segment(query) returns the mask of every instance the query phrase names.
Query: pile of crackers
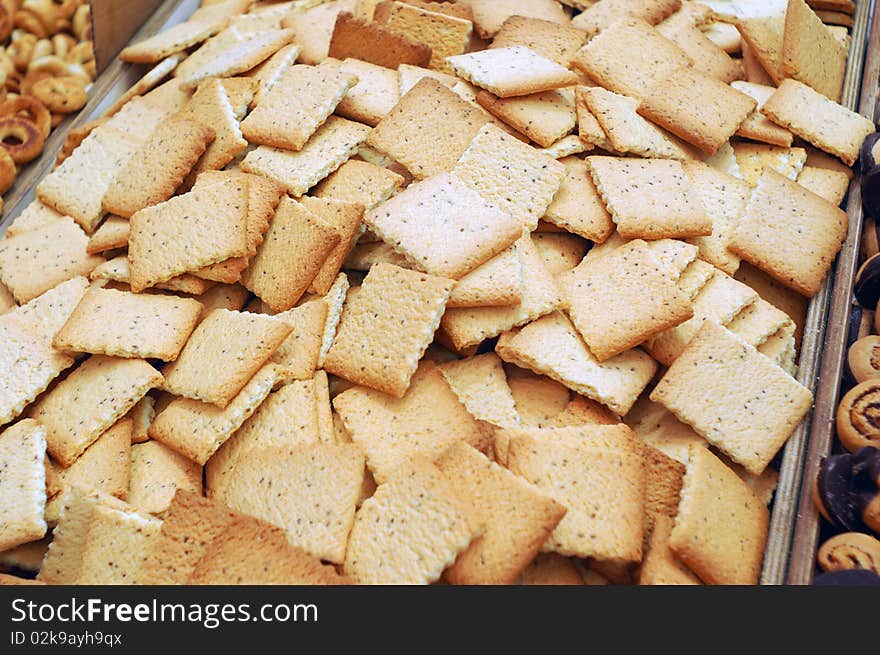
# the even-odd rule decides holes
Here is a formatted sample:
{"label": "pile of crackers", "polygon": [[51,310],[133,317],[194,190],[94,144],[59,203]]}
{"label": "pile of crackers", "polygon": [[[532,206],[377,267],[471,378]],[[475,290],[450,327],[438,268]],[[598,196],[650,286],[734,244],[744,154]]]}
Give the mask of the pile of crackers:
{"label": "pile of crackers", "polygon": [[[846,59],[847,28],[830,29],[804,0],[769,3],[665,0],[534,0],[267,2],[207,1],[186,21],[122,51],[121,59],[155,66],[111,112],[79,132],[0,244],[0,499],[0,563],[42,583],[293,584],[755,584],[761,572],[779,452],[812,404],[811,392],[793,378],[808,300],[819,291],[848,230],[842,202],[861,143],[874,124],[839,104]],[[821,0],[815,8],[853,11],[849,0]]]}

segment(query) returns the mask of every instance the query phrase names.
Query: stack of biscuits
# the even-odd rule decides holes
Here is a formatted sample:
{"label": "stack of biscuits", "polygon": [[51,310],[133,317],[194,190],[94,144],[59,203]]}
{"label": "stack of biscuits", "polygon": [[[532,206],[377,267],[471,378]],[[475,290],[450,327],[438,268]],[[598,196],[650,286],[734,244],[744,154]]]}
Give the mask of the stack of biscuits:
{"label": "stack of biscuits", "polygon": [[826,25],[815,9],[853,13],[849,0],[746,2],[659,0],[532,0],[267,2],[207,0],[188,20],[121,51],[122,60],[155,66],[110,112],[71,135],[59,160],[0,244],[0,469],[14,472],[0,481],[0,562],[39,584],[756,584],[761,574],[779,453],[812,404],[812,392],[794,378],[808,300],[820,290],[848,230],[841,203],[862,141],[875,125],[840,104],[849,37],[845,27]]}

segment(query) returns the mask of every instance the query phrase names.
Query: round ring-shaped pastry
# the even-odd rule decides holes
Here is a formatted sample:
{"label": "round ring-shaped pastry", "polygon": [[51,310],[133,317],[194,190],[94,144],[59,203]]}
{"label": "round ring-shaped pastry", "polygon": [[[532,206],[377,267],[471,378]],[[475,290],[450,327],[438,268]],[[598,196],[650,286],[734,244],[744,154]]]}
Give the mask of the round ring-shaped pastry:
{"label": "round ring-shaped pastry", "polygon": [[32,53],[32,59],[37,59],[46,56],[54,55],[54,49],[52,43],[48,38],[37,40]]}
{"label": "round ring-shaped pastry", "polygon": [[20,86],[20,92],[24,95],[32,95],[33,85],[37,82],[48,77],[54,77],[55,75],[50,72],[37,70],[39,71],[31,71],[27,73],[21,81]]}
{"label": "round ring-shaped pastry", "polygon": [[64,33],[60,33],[52,36],[53,53],[60,57],[66,57],[69,52],[77,43],[75,38],[68,34]]}
{"label": "round ring-shaped pastry", "polygon": [[58,23],[61,18],[56,5],[52,0],[24,0],[22,6],[22,10],[31,12],[39,20],[45,31],[47,36],[49,36],[59,31]]}
{"label": "round ring-shaped pastry", "polygon": [[880,541],[869,535],[856,532],[847,532],[835,536],[828,540],[820,547],[817,558],[819,564],[824,571],[833,571],[855,569],[866,569],[880,574]]}
{"label": "round ring-shaped pastry", "polygon": [[86,32],[91,29],[90,8],[89,3],[84,3],[78,7],[74,13],[72,20],[72,33],[81,41],[85,40]]}
{"label": "round ring-shaped pastry", "polygon": [[16,69],[21,72],[26,72],[32,57],[32,52],[37,40],[35,36],[31,34],[26,34],[21,37],[13,40],[7,48],[7,52],[14,64]]}
{"label": "round ring-shaped pastry", "polygon": [[0,119],[0,146],[7,150],[15,163],[20,164],[29,162],[36,158],[41,153],[45,141],[39,129],[32,121],[16,116],[8,116]]}
{"label": "round ring-shaped pastry", "polygon": [[39,38],[46,38],[49,34],[39,17],[33,12],[27,9],[22,8],[17,11],[14,16],[14,20],[15,26]]}
{"label": "round ring-shaped pastry", "polygon": [[88,95],[78,78],[69,77],[52,77],[43,79],[33,84],[33,95],[53,113],[60,114],[68,114],[79,110],[87,103]]}
{"label": "round ring-shaped pastry", "polygon": [[4,149],[0,147],[0,194],[5,193],[12,185],[17,174],[17,168],[10,154]]}
{"label": "round ring-shaped pastry", "polygon": [[860,338],[849,347],[847,359],[850,370],[856,382],[861,383],[869,379],[880,377],[880,336],[874,335],[868,335]]}
{"label": "round ring-shaped pastry", "polygon": [[64,59],[69,63],[85,64],[95,59],[92,41],[84,41],[77,44],[70,49]]}
{"label": "round ring-shaped pastry", "polygon": [[69,19],[73,16],[77,9],[82,3],[78,0],[61,0],[54,3],[57,14],[60,18]]}
{"label": "round ring-shaped pastry", "polygon": [[838,407],[836,422],[838,437],[843,445],[848,451],[853,453],[866,446],[880,446],[880,378],[874,378],[858,384],[845,394]]}
{"label": "round ring-shaped pastry", "polygon": [[5,43],[11,35],[14,28],[14,19],[7,8],[3,5],[0,5],[0,41]]}
{"label": "round ring-shaped pastry", "polygon": [[51,130],[51,114],[45,105],[35,97],[26,95],[22,95],[16,98],[8,100],[0,104],[0,117],[15,116],[26,118],[35,124],[39,128],[44,139],[48,138]]}

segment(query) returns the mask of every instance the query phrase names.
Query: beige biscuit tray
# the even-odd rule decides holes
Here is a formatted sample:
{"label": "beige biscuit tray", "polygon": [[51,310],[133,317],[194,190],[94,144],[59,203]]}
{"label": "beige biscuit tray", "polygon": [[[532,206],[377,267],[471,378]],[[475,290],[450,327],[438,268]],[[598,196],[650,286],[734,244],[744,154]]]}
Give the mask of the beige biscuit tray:
{"label": "beige biscuit tray", "polygon": [[[837,261],[822,288],[809,304],[799,362],[798,380],[812,390],[816,397],[814,408],[792,435],[782,453],[778,487],[773,502],[769,537],[761,580],[761,584],[808,584],[812,581],[820,520],[811,500],[810,485],[816,474],[821,457],[829,453],[833,437],[833,418],[840,387],[853,277],[857,266],[862,218],[859,175],[850,186],[846,207],[849,218],[849,233]],[[94,83],[89,102],[81,112],[52,133],[41,156],[21,175],[8,195],[0,224],[0,236],[18,214],[33,200],[35,186],[53,167],[57,153],[70,130],[97,118],[148,70],[147,66],[127,64],[114,59]],[[873,118],[878,98],[878,74],[880,70],[880,37],[870,40],[869,35],[880,35],[880,14],[870,0],[857,0],[842,101],[845,105]],[[134,34],[130,42],[139,41],[187,18],[198,6],[198,0],[165,0]]]}

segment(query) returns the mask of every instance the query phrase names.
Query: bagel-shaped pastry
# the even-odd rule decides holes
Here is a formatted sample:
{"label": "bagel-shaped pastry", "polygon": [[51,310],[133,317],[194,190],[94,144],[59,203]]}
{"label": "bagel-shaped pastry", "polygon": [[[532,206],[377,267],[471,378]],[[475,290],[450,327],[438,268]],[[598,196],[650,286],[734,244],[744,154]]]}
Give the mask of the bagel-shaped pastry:
{"label": "bagel-shaped pastry", "polygon": [[20,164],[29,162],[36,158],[42,151],[45,141],[38,127],[32,122],[24,118],[16,116],[8,116],[0,119],[0,146],[6,149],[16,164]]}
{"label": "bagel-shaped pastry", "polygon": [[820,547],[817,559],[820,566],[825,572],[854,569],[866,569],[880,574],[880,541],[869,535],[856,532],[847,532],[832,537]]}
{"label": "bagel-shaped pastry", "polygon": [[12,185],[17,174],[17,168],[10,154],[4,149],[0,147],[0,194],[5,193]]}
{"label": "bagel-shaped pastry", "polygon": [[845,394],[838,407],[836,422],[838,437],[843,445],[848,451],[853,453],[866,446],[880,446],[880,378],[872,378],[858,384]]}
{"label": "bagel-shaped pastry", "polygon": [[[65,56],[65,60],[69,63],[73,63],[85,65],[86,63],[95,61],[93,45],[91,41],[84,41],[72,46]],[[61,54],[56,52],[56,54]]]}
{"label": "bagel-shaped pastry", "polygon": [[23,30],[39,38],[44,38],[50,35],[37,15],[33,12],[27,9],[22,8],[15,12],[14,19],[15,27]]}
{"label": "bagel-shaped pastry", "polygon": [[68,77],[51,77],[40,80],[33,85],[33,95],[53,113],[58,114],[68,114],[79,110],[87,103],[88,96],[79,78]]}
{"label": "bagel-shaped pastry", "polygon": [[0,117],[15,116],[26,118],[35,124],[39,128],[44,139],[48,138],[51,130],[51,115],[46,106],[35,97],[26,95],[22,95],[14,99],[7,100],[0,105]]}
{"label": "bagel-shaped pastry", "polygon": [[60,57],[66,57],[72,48],[76,46],[77,43],[75,38],[68,34],[64,33],[60,33],[53,36],[51,41],[53,46],[53,50],[54,54]]}
{"label": "bagel-shaped pastry", "polygon": [[868,335],[860,338],[849,347],[847,358],[849,368],[856,383],[862,383],[869,379],[880,377],[880,336],[874,335]]}
{"label": "bagel-shaped pastry", "polygon": [[18,38],[14,38],[7,48],[7,53],[13,61],[16,69],[20,72],[26,72],[31,61],[33,49],[38,39],[32,34],[24,34]]}
{"label": "bagel-shaped pastry", "polygon": [[0,41],[5,43],[9,38],[14,28],[14,19],[7,8],[4,5],[0,4]]}

